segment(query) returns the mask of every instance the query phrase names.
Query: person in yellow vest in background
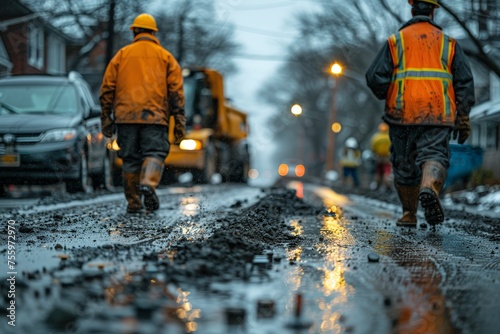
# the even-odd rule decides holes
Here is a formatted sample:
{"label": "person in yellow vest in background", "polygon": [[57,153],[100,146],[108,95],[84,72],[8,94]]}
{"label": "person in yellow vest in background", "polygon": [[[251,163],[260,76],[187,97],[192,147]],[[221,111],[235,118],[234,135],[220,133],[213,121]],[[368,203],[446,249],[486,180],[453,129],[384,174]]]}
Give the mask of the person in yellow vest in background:
{"label": "person in yellow vest in background", "polygon": [[[174,56],[161,46],[155,34],[158,30],[155,19],[149,14],[144,13],[137,16],[130,27],[134,36],[133,42],[119,50],[107,66],[103,79],[100,92],[102,133],[107,137],[111,137],[116,129],[119,148],[118,155],[123,161],[122,174],[128,213],[141,213],[144,208],[148,211],[159,210],[159,200],[155,191],[161,179],[165,160],[171,148],[168,139],[168,127],[173,125],[176,144],[184,137],[185,129],[183,78],[181,68]],[[169,124],[170,115],[174,116],[175,124]]]}
{"label": "person in yellow vest in background", "polygon": [[469,113],[475,102],[473,77],[470,66],[461,47],[454,39],[443,33],[441,27],[434,22],[434,14],[439,5],[438,0],[407,0],[411,6],[412,18],[402,26],[398,32],[387,39],[366,73],[367,84],[377,98],[385,100],[385,112],[383,119],[390,127],[391,151],[390,160],[392,164],[395,187],[402,205],[403,214],[396,224],[400,226],[417,227],[417,210],[419,201],[424,211],[425,219],[431,226],[444,222],[444,212],[440,203],[439,194],[444,184],[450,163],[449,140],[458,137],[458,144],[464,144],[470,134]]}
{"label": "person in yellow vest in background", "polygon": [[352,178],[352,182],[355,188],[360,185],[358,170],[361,164],[361,152],[358,146],[358,143],[356,139],[352,137],[347,139],[341,152],[339,163],[342,168],[343,176],[342,181],[343,185],[347,185],[349,178]]}
{"label": "person in yellow vest in background", "polygon": [[385,123],[381,123],[378,128],[378,132],[375,133],[371,138],[370,147],[374,155],[376,161],[375,170],[375,187],[372,187],[376,190],[383,190],[386,192],[391,192],[390,177],[391,173],[390,152],[390,147],[391,143],[389,135],[389,126]]}

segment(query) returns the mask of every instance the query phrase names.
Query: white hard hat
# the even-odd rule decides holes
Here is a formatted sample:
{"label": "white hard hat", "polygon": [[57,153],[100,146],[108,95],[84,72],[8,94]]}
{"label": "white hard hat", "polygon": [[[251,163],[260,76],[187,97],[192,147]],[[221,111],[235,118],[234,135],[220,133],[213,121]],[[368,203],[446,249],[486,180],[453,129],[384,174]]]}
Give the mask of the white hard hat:
{"label": "white hard hat", "polygon": [[358,143],[356,139],[353,137],[351,137],[346,140],[345,145],[346,147],[356,149],[358,147]]}

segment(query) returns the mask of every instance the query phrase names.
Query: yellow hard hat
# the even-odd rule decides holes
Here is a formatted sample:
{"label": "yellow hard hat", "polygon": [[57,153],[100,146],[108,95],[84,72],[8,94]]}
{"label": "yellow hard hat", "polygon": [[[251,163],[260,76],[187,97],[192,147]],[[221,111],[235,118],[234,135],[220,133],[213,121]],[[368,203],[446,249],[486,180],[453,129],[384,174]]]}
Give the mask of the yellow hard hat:
{"label": "yellow hard hat", "polygon": [[[439,7],[440,7],[438,3],[438,0],[418,0],[420,2],[428,3],[429,4],[433,5],[438,8]],[[409,1],[408,2],[411,6],[412,4],[413,6],[414,0],[407,0]],[[417,1],[417,0],[416,0],[414,1]]]}
{"label": "yellow hard hat", "polygon": [[144,13],[139,15],[134,19],[134,23],[130,26],[130,30],[132,30],[135,28],[141,28],[155,31],[156,32],[158,31],[157,27],[156,22],[153,16],[149,14]]}

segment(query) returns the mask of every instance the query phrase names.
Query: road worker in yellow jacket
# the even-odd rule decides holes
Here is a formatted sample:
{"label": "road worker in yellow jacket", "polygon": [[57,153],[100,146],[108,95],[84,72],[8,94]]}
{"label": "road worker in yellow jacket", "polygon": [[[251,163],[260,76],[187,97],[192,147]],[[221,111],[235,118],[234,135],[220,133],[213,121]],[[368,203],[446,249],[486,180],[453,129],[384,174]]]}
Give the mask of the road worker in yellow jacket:
{"label": "road worker in yellow jacket", "polygon": [[168,137],[169,118],[172,114],[175,120],[174,131],[176,143],[180,142],[185,132],[183,79],[180,66],[172,54],[162,47],[154,34],[158,31],[155,19],[150,14],[139,14],[130,27],[134,35],[133,42],[119,50],[108,65],[104,75],[100,92],[102,132],[107,137],[111,137],[116,130],[118,144],[120,148],[118,155],[123,161],[123,180],[125,196],[128,204],[126,212],[137,213],[143,210],[142,194],[146,210],[155,212],[159,207],[159,201],[155,191],[161,179],[165,160],[170,148]]}
{"label": "road worker in yellow jacket", "polygon": [[390,138],[388,132],[389,128],[386,123],[381,123],[378,128],[378,130],[371,138],[370,143],[370,147],[376,159],[375,174],[376,189],[381,190],[383,186],[386,192],[391,192],[390,179],[391,172],[390,153],[390,144],[391,146]]}
{"label": "road worker in yellow jacket", "polygon": [[444,213],[439,200],[439,193],[445,181],[449,163],[449,139],[458,137],[458,143],[463,144],[470,135],[469,113],[475,102],[473,78],[470,67],[460,46],[454,39],[443,33],[441,29],[433,20],[435,10],[440,6],[437,0],[409,0],[411,7],[413,18],[402,26],[399,32],[389,37],[366,73],[367,84],[378,98],[386,101],[384,120],[390,126],[389,133],[391,141],[391,160],[395,184],[403,209],[403,215],[396,224],[400,226],[416,226],[418,200],[424,209],[426,221],[433,226],[444,221]]}

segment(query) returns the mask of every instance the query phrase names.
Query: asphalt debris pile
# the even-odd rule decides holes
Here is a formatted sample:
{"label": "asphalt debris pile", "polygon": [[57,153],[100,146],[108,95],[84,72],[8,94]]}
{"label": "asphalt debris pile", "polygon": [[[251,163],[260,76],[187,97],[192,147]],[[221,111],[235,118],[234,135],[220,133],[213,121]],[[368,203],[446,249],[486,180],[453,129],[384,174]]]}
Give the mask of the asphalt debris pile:
{"label": "asphalt debris pile", "polygon": [[268,190],[267,194],[254,205],[239,212],[230,214],[226,217],[219,219],[220,227],[207,239],[194,242],[182,240],[171,248],[176,252],[173,264],[185,268],[187,275],[198,278],[203,277],[210,277],[228,279],[248,279],[248,268],[255,256],[268,254],[272,254],[274,247],[295,247],[300,241],[300,237],[291,234],[292,228],[286,222],[286,217],[292,215],[315,215],[321,212],[322,208],[311,206],[296,196],[295,191],[283,188],[273,188]]}
{"label": "asphalt debris pile", "polygon": [[[213,233],[202,239],[177,239],[173,245],[165,239],[157,239],[153,242],[129,244],[107,244],[98,246],[68,247],[60,243],[53,243],[54,251],[58,253],[59,267],[22,273],[22,279],[27,283],[23,291],[23,298],[37,305],[44,303],[43,311],[37,312],[33,320],[18,325],[26,332],[65,332],[70,325],[72,330],[84,332],[103,333],[103,329],[117,326],[115,332],[170,333],[175,324],[181,327],[186,326],[186,317],[181,316],[186,310],[182,307],[183,290],[194,286],[205,289],[211,289],[212,283],[251,279],[257,273],[265,278],[265,271],[271,269],[272,263],[280,260],[277,254],[273,254],[273,247],[291,247],[301,241],[300,237],[292,235],[290,226],[286,223],[289,216],[317,214],[323,209],[311,206],[299,199],[293,190],[280,188],[267,190],[257,203],[249,207],[240,207],[213,219]],[[137,322],[116,320],[135,318]],[[51,218],[55,220],[64,218],[58,214]],[[171,231],[163,231],[165,236]],[[29,318],[25,313],[22,318]],[[196,218],[202,220],[204,216]]]}

